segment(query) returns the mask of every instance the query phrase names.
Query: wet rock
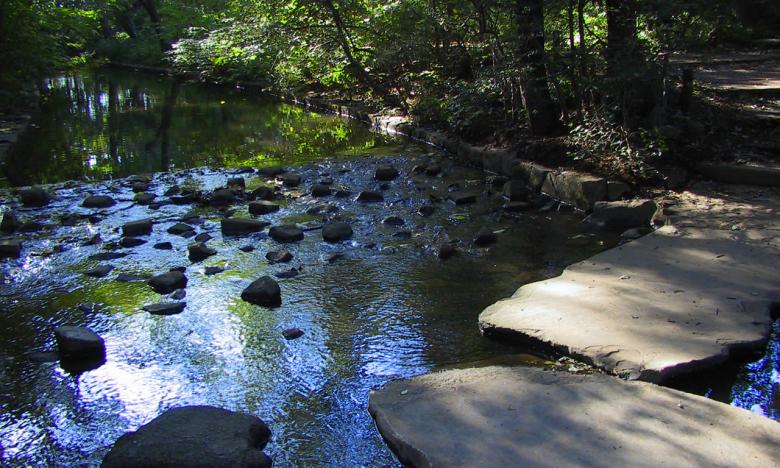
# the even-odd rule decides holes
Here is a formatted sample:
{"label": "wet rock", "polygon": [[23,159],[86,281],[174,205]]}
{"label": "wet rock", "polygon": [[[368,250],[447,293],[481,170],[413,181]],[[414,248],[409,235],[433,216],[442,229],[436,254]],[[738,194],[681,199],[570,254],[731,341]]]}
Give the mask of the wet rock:
{"label": "wet rock", "polygon": [[523,182],[516,180],[510,180],[503,185],[502,191],[502,195],[511,201],[523,201],[527,199],[531,193],[527,186]]}
{"label": "wet rock", "polygon": [[200,243],[204,243],[212,239],[212,236],[208,233],[201,233],[194,237],[194,241]]}
{"label": "wet rock", "polygon": [[248,209],[250,214],[255,215],[263,215],[278,211],[280,209],[279,205],[266,200],[262,200],[260,201],[254,201],[248,204]]}
{"label": "wet rock", "polygon": [[19,229],[20,232],[35,232],[40,230],[45,226],[37,221],[32,220],[30,221],[23,222]]}
{"label": "wet rock", "polygon": [[250,199],[255,200],[265,200],[269,201],[274,199],[275,197],[274,191],[268,187],[263,186],[253,190],[251,194]]}
{"label": "wet rock", "polygon": [[301,182],[301,176],[297,174],[292,173],[288,173],[277,177],[282,182],[284,186],[289,187],[297,187]]}
{"label": "wet rock", "polygon": [[403,230],[401,231],[395,232],[393,235],[394,238],[401,239],[410,239],[412,236],[412,232],[407,230]]}
{"label": "wet rock", "polygon": [[257,305],[268,307],[277,307],[281,305],[281,292],[278,283],[269,276],[264,276],[252,282],[242,293],[241,298],[245,301]]}
{"label": "wet rock", "polygon": [[155,198],[154,194],[147,193],[145,192],[140,192],[142,193],[137,193],[134,198],[135,202],[139,204],[140,205],[150,205]]}
{"label": "wet rock", "polygon": [[393,180],[398,177],[399,173],[396,168],[389,164],[382,164],[377,167],[375,172],[374,179],[381,181],[389,181]]}
{"label": "wet rock", "polygon": [[631,192],[631,187],[627,184],[621,181],[607,181],[607,199],[611,201],[619,200]]}
{"label": "wet rock", "polygon": [[435,211],[435,207],[431,205],[423,205],[417,210],[417,214],[423,217],[428,217],[432,215]]}
{"label": "wet rock", "polygon": [[187,406],[168,410],[134,432],[127,433],[118,439],[100,464],[104,468],[150,467],[221,467],[252,468],[271,467],[270,459],[261,451],[271,437],[271,431],[262,420],[252,415],[234,412],[210,406]]}
{"label": "wet rock", "polygon": [[289,328],[282,331],[282,333],[283,337],[287,340],[293,340],[299,338],[304,335],[304,333],[301,329],[297,328]]}
{"label": "wet rock", "polygon": [[183,222],[191,224],[198,224],[202,223],[202,219],[197,212],[191,211],[186,213],[180,218],[181,223],[182,222]]}
{"label": "wet rock", "polygon": [[249,234],[261,231],[270,224],[269,222],[247,219],[223,219],[221,222],[221,231],[223,235],[234,236],[248,235]]}
{"label": "wet rock", "polygon": [[90,269],[83,273],[87,276],[97,278],[103,278],[109,274],[115,267],[108,265],[100,265]]}
{"label": "wet rock", "polygon": [[226,206],[232,203],[234,198],[234,194],[232,190],[226,189],[220,189],[215,191],[212,195],[210,200],[210,204],[217,207]]}
{"label": "wet rock", "polygon": [[97,245],[103,242],[101,237],[100,234],[96,234],[91,237],[82,243],[83,246],[86,246]]}
{"label": "wet rock", "polygon": [[194,203],[196,200],[195,194],[190,193],[189,194],[177,196],[171,196],[170,201],[175,205],[186,205]]}
{"label": "wet rock", "polygon": [[295,268],[291,268],[291,269],[278,272],[274,273],[274,276],[281,279],[286,279],[293,278],[299,275],[299,270]]}
{"label": "wet rock", "polygon": [[138,282],[146,280],[148,278],[139,275],[124,273],[119,273],[115,279],[115,281],[128,283],[129,282]]}
{"label": "wet rock", "polygon": [[267,253],[265,257],[270,264],[281,263],[286,263],[293,260],[294,256],[289,251],[285,250],[280,250],[278,251],[271,251]]}
{"label": "wet rock", "polygon": [[333,178],[329,177],[324,177],[318,181],[318,184],[323,185],[329,186],[333,184],[334,181]]}
{"label": "wet rock", "polygon": [[385,200],[381,192],[367,190],[365,191],[361,191],[357,197],[355,201],[362,202],[381,202]]}
{"label": "wet rock", "polygon": [[382,224],[390,226],[401,226],[405,224],[405,222],[401,217],[393,215],[394,216],[389,216],[384,219],[383,218]]}
{"label": "wet rock", "polygon": [[305,212],[308,214],[322,216],[332,214],[338,212],[339,208],[335,205],[329,204],[320,204],[310,208]]}
{"label": "wet rock", "polygon": [[167,229],[167,233],[175,235],[185,237],[192,237],[187,235],[189,233],[194,233],[194,227],[184,223],[177,223]]}
{"label": "wet rock", "polygon": [[126,248],[131,248],[139,246],[144,244],[147,242],[146,240],[134,237],[123,237],[119,242],[119,246]]}
{"label": "wet rock", "polygon": [[112,197],[104,195],[91,195],[84,199],[82,203],[82,207],[87,208],[107,208],[115,205],[116,201]]}
{"label": "wet rock", "polygon": [[337,198],[346,198],[352,195],[352,191],[342,188],[340,188],[335,191],[334,196]]}
{"label": "wet rock", "polygon": [[251,174],[255,172],[255,170],[253,167],[245,166],[243,167],[238,168],[232,172],[234,173],[232,174]]}
{"label": "wet rock", "polygon": [[224,272],[225,270],[224,268],[215,266],[209,266],[204,269],[204,274],[207,276],[211,276]]}
{"label": "wet rock", "polygon": [[456,192],[449,195],[449,199],[457,205],[474,204],[477,200],[476,194],[463,192]]}
{"label": "wet rock", "polygon": [[153,224],[152,220],[148,219],[144,219],[140,220],[134,221],[125,224],[122,226],[122,230],[123,236],[130,237],[140,236],[147,235],[151,234],[153,228]]}
{"label": "wet rock", "polygon": [[146,191],[148,187],[148,183],[140,181],[139,181],[132,183],[132,191],[136,193],[144,192]]}
{"label": "wet rock", "polygon": [[262,168],[258,169],[257,174],[268,177],[275,177],[285,173],[286,169],[282,167],[275,166],[271,167]]}
{"label": "wet rock", "polygon": [[497,241],[497,236],[493,231],[486,228],[482,228],[476,235],[473,242],[477,246],[484,247],[493,244]]}
{"label": "wet rock", "polygon": [[276,241],[282,243],[296,242],[304,239],[303,231],[295,225],[280,225],[271,227],[269,231],[269,236]]}
{"label": "wet rock", "polygon": [[441,173],[441,166],[437,164],[431,164],[426,167],[424,173],[428,176],[432,177],[436,176]]}
{"label": "wet rock", "polygon": [[[26,355],[30,362],[37,363],[47,363],[56,362],[59,358],[58,352],[31,352]],[[0,449],[0,456],[2,456],[2,452]]]}
{"label": "wet rock", "polygon": [[102,253],[93,254],[87,258],[91,260],[102,261],[106,261],[113,260],[121,258],[128,256],[128,253],[122,252],[100,252]]}
{"label": "wet rock", "polygon": [[191,262],[198,262],[204,260],[209,257],[217,254],[216,250],[208,247],[202,243],[196,243],[188,246],[188,257]]}
{"label": "wet rock", "polygon": [[8,233],[16,231],[20,226],[21,224],[15,214],[11,211],[5,211],[3,214],[2,222],[0,222],[0,231]]}
{"label": "wet rock", "polygon": [[19,258],[21,253],[22,245],[21,241],[17,239],[5,239],[0,241],[0,258]]}
{"label": "wet rock", "polygon": [[623,229],[633,227],[648,226],[657,210],[655,202],[651,200],[631,200],[629,201],[601,202],[595,202],[593,209],[593,213],[585,219],[585,221],[604,228],[613,229]]}
{"label": "wet rock", "polygon": [[171,302],[169,303],[158,303],[145,306],[141,309],[154,315],[174,315],[182,312],[186,306],[186,302]]}
{"label": "wet rock", "polygon": [[160,294],[168,294],[177,289],[184,288],[186,287],[188,281],[186,276],[181,271],[170,271],[153,277],[148,281],[148,285],[156,292]]}
{"label": "wet rock", "polygon": [[179,301],[183,300],[186,296],[186,290],[184,289],[178,289],[172,293],[170,297],[174,300]]}
{"label": "wet rock", "polygon": [[437,254],[438,258],[442,260],[447,260],[453,256],[457,253],[457,249],[451,244],[447,243],[440,246]]}
{"label": "wet rock", "polygon": [[350,225],[344,222],[336,221],[325,225],[322,230],[323,239],[327,242],[334,243],[346,240],[351,238],[353,234],[353,231]]}
{"label": "wet rock", "polygon": [[82,218],[80,216],[73,214],[63,216],[60,220],[60,225],[64,227],[72,227],[78,225]]}
{"label": "wet rock", "polygon": [[48,205],[51,201],[51,196],[47,191],[40,187],[30,187],[32,188],[23,189],[19,191],[20,200],[25,207],[42,207]]}
{"label": "wet rock", "polygon": [[160,250],[172,250],[173,247],[171,242],[160,242],[155,244],[154,244],[153,248]]}
{"label": "wet rock", "polygon": [[566,171],[558,173],[549,172],[541,189],[545,193],[560,200],[573,205],[582,210],[591,210],[596,202],[606,199],[607,193],[607,184],[606,180],[598,177],[572,171]]}
{"label": "wet rock", "polygon": [[170,197],[176,195],[180,194],[182,190],[181,189],[178,185],[174,185],[169,188],[164,192],[164,196]]}
{"label": "wet rock", "polygon": [[385,191],[389,190],[391,186],[389,183],[385,182],[386,183],[382,183],[378,186],[381,191]]}
{"label": "wet rock", "polygon": [[239,250],[243,252],[251,252],[255,250],[255,247],[250,245],[246,245],[239,247]]}
{"label": "wet rock", "polygon": [[237,189],[244,190],[246,186],[245,179],[242,177],[237,177],[235,178],[229,178],[226,184],[228,189]]}
{"label": "wet rock", "polygon": [[330,264],[344,257],[344,254],[340,252],[335,252],[325,257],[325,262]]}
{"label": "wet rock", "polygon": [[311,195],[314,197],[323,197],[328,196],[332,194],[332,190],[328,185],[320,184],[316,184],[312,186]]}
{"label": "wet rock", "polygon": [[105,347],[104,340],[89,328],[77,326],[59,326],[54,331],[56,340],[61,358],[71,360],[102,358],[105,354]]}

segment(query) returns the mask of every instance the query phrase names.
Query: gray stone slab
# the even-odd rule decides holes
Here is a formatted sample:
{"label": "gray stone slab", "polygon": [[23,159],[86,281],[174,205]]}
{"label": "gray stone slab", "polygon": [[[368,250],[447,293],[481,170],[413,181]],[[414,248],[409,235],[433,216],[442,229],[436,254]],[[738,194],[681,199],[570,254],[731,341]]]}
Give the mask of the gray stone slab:
{"label": "gray stone slab", "polygon": [[410,466],[428,467],[441,466],[498,467],[521,466],[548,467],[573,466],[605,467],[708,466],[776,466],[780,456],[780,424],[762,416],[701,397],[641,382],[628,382],[604,375],[576,375],[527,367],[487,367],[475,369],[454,370],[391,383],[370,395],[369,408],[380,432],[401,461]]}
{"label": "gray stone slab", "polygon": [[522,286],[512,297],[489,306],[479,316],[479,326],[484,333],[504,335],[522,341],[555,349],[621,376],[660,383],[677,375],[717,365],[727,359],[732,349],[763,346],[768,338],[772,322],[772,305],[780,291],[780,256],[775,245],[778,232],[769,230],[728,231],[692,228],[680,229],[668,226],[640,239],[602,253],[567,268],[559,277]]}

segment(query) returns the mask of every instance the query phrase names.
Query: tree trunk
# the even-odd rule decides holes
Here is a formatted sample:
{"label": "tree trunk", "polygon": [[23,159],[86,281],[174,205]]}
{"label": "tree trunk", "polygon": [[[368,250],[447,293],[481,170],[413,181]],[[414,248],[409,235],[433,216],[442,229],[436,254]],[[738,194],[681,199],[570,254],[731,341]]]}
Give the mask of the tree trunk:
{"label": "tree trunk", "polygon": [[625,70],[625,68],[637,63],[638,47],[636,33],[636,25],[637,9],[636,0],[606,0],[608,34],[606,55],[608,75],[613,78],[620,78],[633,70]]}
{"label": "tree trunk", "polygon": [[162,23],[154,0],[139,0],[139,2],[148,15],[158,38],[160,48],[162,52],[167,52],[170,48],[170,44],[165,40],[163,32]]}
{"label": "tree trunk", "polygon": [[516,0],[516,10],[515,15],[517,24],[518,38],[516,46],[516,55],[521,68],[520,77],[520,86],[522,102],[533,134],[541,136],[553,135],[559,132],[561,127],[548,86],[544,60],[544,17],[543,0]]}

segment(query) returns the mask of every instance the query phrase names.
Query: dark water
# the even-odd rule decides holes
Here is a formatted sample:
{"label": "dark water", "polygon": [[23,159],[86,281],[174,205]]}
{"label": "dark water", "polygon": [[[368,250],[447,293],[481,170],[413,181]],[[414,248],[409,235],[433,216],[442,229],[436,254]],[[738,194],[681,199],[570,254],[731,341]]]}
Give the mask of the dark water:
{"label": "dark water", "polygon": [[[36,182],[115,175],[99,183],[70,182],[53,186],[56,202],[44,209],[21,209],[10,190],[0,191],[0,201],[24,219],[42,222],[44,229],[25,235],[21,259],[3,261],[0,289],[0,441],[4,466],[58,466],[97,465],[119,435],[142,425],[169,408],[189,404],[208,404],[253,413],[268,422],[275,434],[266,450],[278,466],[378,466],[397,463],[379,436],[367,411],[368,391],[391,380],[470,363],[510,362],[544,366],[544,360],[523,354],[523,350],[483,338],[477,330],[477,316],[485,306],[512,294],[519,285],[555,275],[567,265],[613,245],[616,239],[584,232],[578,215],[555,211],[506,214],[483,172],[460,165],[439,152],[373,134],[352,123],[224,90],[180,84],[171,125],[168,162],[161,167],[160,151],[147,145],[162,120],[160,106],[174,82],[122,73],[57,80],[77,95],[100,96],[91,102],[108,101],[113,86],[122,100],[140,92],[148,106],[122,112],[116,159],[111,154],[108,112],[62,98],[54,111],[63,117],[39,116],[40,134],[23,139],[36,157],[16,159],[17,174]],[[225,213],[217,208],[164,204],[157,209],[134,204],[131,182],[116,176],[136,172],[210,165],[214,167],[153,174],[149,191],[165,201],[164,192],[174,184],[208,193],[236,175],[217,166],[264,165],[270,160],[290,166],[304,178],[300,188],[280,190],[281,211],[262,217],[273,224],[292,223],[314,228],[333,216],[348,221],[356,233],[351,241],[335,245],[323,243],[319,230],[307,231],[303,242],[281,246],[262,233],[243,238],[221,236],[219,224]],[[53,328],[63,324],[86,325],[107,341],[107,363],[87,372],[72,375],[55,362],[36,363],[29,353],[54,350]],[[184,313],[170,317],[151,316],[139,307],[169,299],[152,291],[144,282],[117,282],[121,272],[146,277],[183,265],[189,280]],[[308,194],[312,184],[325,178],[352,191],[381,188],[372,175],[379,162],[394,163],[402,175],[384,189],[384,203],[360,204],[351,197],[314,199]],[[283,306],[271,310],[241,301],[240,293],[253,279],[293,267],[302,269],[298,277],[280,280]],[[195,231],[214,236],[207,244],[219,253],[200,263],[190,264],[186,248],[193,240],[170,235],[165,231],[192,208],[203,217]],[[128,250],[117,247],[119,225],[139,218],[152,218],[156,225],[146,244]],[[102,211],[79,207],[87,194],[110,194],[120,203]],[[476,249],[469,240],[483,227],[498,233],[497,245]],[[295,255],[290,264],[268,265],[264,253],[284,247]],[[477,203],[460,207],[446,200],[448,194],[460,191],[478,193]],[[436,257],[436,246],[453,240],[462,252],[444,263]],[[431,162],[442,165],[442,176],[413,175],[412,167]],[[83,272],[105,262],[116,268],[104,279],[85,277]],[[89,260],[88,256],[105,251],[125,252],[128,256],[107,262]],[[248,190],[276,182],[256,174],[244,174]],[[306,334],[293,342],[283,339],[282,329],[299,326]],[[325,203],[337,207],[334,215],[309,214],[310,208]],[[380,221],[391,214],[404,218],[404,227],[386,227]],[[81,217],[75,226],[60,226],[60,219],[68,214]],[[427,219],[415,213],[425,203],[436,207]],[[249,217],[245,203],[236,203],[234,217]],[[103,244],[84,246],[82,241],[100,233]],[[172,241],[173,251],[155,250],[153,243]],[[776,360],[755,371],[761,379],[771,367],[776,373]],[[211,277],[204,273],[208,265],[226,269]],[[256,248],[252,253],[238,250],[248,244]],[[216,128],[225,115],[229,124]],[[741,394],[756,389],[749,383]]]}

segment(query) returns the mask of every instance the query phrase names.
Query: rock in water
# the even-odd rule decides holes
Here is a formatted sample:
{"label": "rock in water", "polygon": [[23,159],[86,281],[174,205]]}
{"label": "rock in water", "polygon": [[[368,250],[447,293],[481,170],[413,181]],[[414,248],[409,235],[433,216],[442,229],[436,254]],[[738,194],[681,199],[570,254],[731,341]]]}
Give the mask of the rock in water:
{"label": "rock in water", "polygon": [[21,225],[21,224],[15,214],[11,211],[5,211],[3,215],[2,221],[0,224],[0,231],[5,232],[13,232],[17,230]]}
{"label": "rock in water", "polygon": [[442,244],[438,251],[438,258],[442,260],[447,260],[453,256],[457,253],[457,249],[451,244]]}
{"label": "rock in water", "polygon": [[269,222],[247,219],[223,219],[221,222],[221,230],[223,235],[234,236],[245,235],[261,231],[270,224]]}
{"label": "rock in water", "polygon": [[281,225],[272,227],[269,231],[269,236],[276,241],[282,243],[296,242],[304,239],[303,231],[295,225]]}
{"label": "rock in water", "polygon": [[301,176],[293,173],[285,174],[278,177],[282,182],[284,186],[289,187],[297,187],[301,182]]}
{"label": "rock in water", "polygon": [[271,437],[271,431],[263,421],[255,416],[209,406],[187,406],[170,409],[136,431],[127,433],[119,438],[102,462],[102,468],[155,467],[225,467],[248,468],[271,467],[270,459],[261,451]]}
{"label": "rock in water", "polygon": [[484,228],[479,231],[475,237],[474,242],[475,245],[482,247],[490,245],[497,241],[497,237],[495,233],[487,228]]}
{"label": "rock in water", "polygon": [[268,187],[259,187],[251,192],[251,199],[256,200],[264,200],[269,201],[274,199],[275,195],[272,189]]}
{"label": "rock in water", "polygon": [[109,274],[115,267],[108,265],[101,265],[85,271],[84,275],[96,278],[103,278]]}
{"label": "rock in water", "polygon": [[286,263],[290,261],[294,258],[292,254],[288,251],[284,250],[278,251],[271,251],[266,254],[266,258],[270,264],[279,263]]}
{"label": "rock in water", "polygon": [[167,229],[167,232],[174,235],[186,237],[190,233],[194,233],[194,227],[184,223],[179,222],[175,224]]}
{"label": "rock in water", "polygon": [[82,207],[89,208],[105,208],[113,206],[117,203],[112,197],[103,195],[91,195],[86,198],[82,203]]}
{"label": "rock in water", "polygon": [[54,329],[55,336],[61,358],[75,360],[100,358],[105,355],[105,347],[104,340],[98,335],[91,330],[85,327],[75,326],[61,326]]}
{"label": "rock in water", "polygon": [[266,200],[261,200],[249,203],[248,208],[250,214],[255,215],[262,215],[278,211],[280,207],[279,205]]}
{"label": "rock in water", "polygon": [[153,194],[146,193],[144,192],[140,192],[142,193],[137,193],[134,198],[134,199],[138,204],[143,205],[148,205],[152,203],[152,201],[157,197]]}
{"label": "rock in water", "polygon": [[226,206],[233,202],[234,194],[232,190],[226,189],[220,189],[215,191],[212,195],[211,200],[211,204],[214,206]]}
{"label": "rock in water", "polygon": [[360,192],[355,201],[368,203],[375,202],[381,202],[385,200],[381,192],[367,190]]}
{"label": "rock in water", "polygon": [[173,302],[171,303],[161,303],[153,304],[142,307],[143,310],[148,312],[154,315],[174,315],[182,312],[186,306],[186,302]]}
{"label": "rock in water", "polygon": [[40,187],[32,187],[27,189],[22,189],[19,194],[22,204],[27,207],[42,207],[47,205],[51,202],[51,197],[49,193]]}
{"label": "rock in water", "polygon": [[293,340],[298,338],[304,335],[304,331],[298,328],[290,328],[282,331],[282,333],[283,337],[287,340]]}
{"label": "rock in water", "polygon": [[144,219],[140,220],[134,221],[124,224],[122,227],[123,236],[130,237],[141,236],[151,234],[153,226],[152,220],[148,219]]}
{"label": "rock in water", "polygon": [[322,197],[331,195],[332,191],[328,185],[322,184],[316,184],[312,186],[311,195],[314,197]]}
{"label": "rock in water", "polygon": [[323,238],[326,242],[333,243],[339,242],[351,238],[353,234],[352,228],[346,222],[333,222],[323,226],[322,233]]}
{"label": "rock in water", "polygon": [[399,173],[392,165],[388,164],[381,164],[376,168],[374,179],[381,181],[389,181],[393,180],[398,177]]}
{"label": "rock in water", "polygon": [[21,255],[22,244],[20,240],[16,239],[8,239],[4,240],[0,240],[0,258],[17,258]]}
{"label": "rock in water", "polygon": [[253,282],[242,292],[241,297],[244,301],[254,304],[267,307],[277,307],[281,305],[281,293],[280,288],[277,282],[269,276],[264,276]]}
{"label": "rock in water", "polygon": [[158,294],[168,294],[178,289],[186,287],[188,281],[184,273],[177,271],[171,271],[156,276],[150,279],[148,283]]}
{"label": "rock in water", "polygon": [[216,254],[218,254],[216,250],[208,247],[202,243],[196,243],[188,246],[188,257],[191,262],[198,262]]}
{"label": "rock in water", "polygon": [[124,237],[119,242],[120,246],[127,248],[131,248],[139,246],[144,244],[147,242],[146,240],[134,237]]}

